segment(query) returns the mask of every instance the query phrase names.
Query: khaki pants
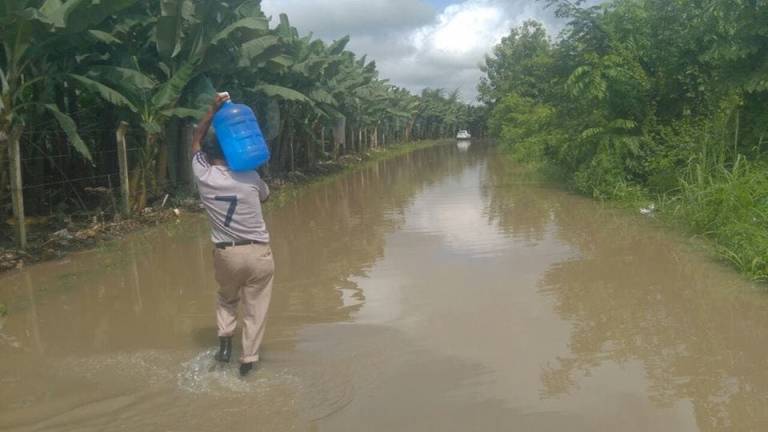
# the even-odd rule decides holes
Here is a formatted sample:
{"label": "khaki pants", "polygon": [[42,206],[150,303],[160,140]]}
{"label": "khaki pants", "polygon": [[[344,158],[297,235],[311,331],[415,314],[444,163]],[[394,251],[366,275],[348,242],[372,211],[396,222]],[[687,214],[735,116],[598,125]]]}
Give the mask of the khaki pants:
{"label": "khaki pants", "polygon": [[217,312],[218,335],[223,337],[232,336],[236,328],[238,304],[242,301],[243,309],[242,355],[239,360],[244,363],[259,361],[259,348],[264,336],[266,318],[271,296],[274,268],[274,263],[270,246],[266,244],[254,244],[230,247],[223,249],[214,248],[214,262],[215,278],[219,285]]}

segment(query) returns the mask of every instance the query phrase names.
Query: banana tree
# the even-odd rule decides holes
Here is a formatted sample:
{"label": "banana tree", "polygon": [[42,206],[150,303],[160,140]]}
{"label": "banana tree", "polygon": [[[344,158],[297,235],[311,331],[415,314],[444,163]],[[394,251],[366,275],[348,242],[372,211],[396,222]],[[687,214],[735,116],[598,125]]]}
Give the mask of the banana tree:
{"label": "banana tree", "polygon": [[197,116],[200,111],[194,108],[188,108],[177,106],[183,91],[196,74],[197,62],[188,62],[161,83],[141,71],[138,67],[128,68],[106,65],[95,67],[86,75],[70,74],[70,78],[85,91],[93,92],[111,104],[125,109],[138,118],[139,124],[144,132],[144,144],[141,149],[138,164],[131,177],[131,189],[134,193],[134,209],[142,209],[146,204],[148,188],[153,182],[152,173],[160,151],[159,146],[166,122],[176,116]]}
{"label": "banana tree", "polygon": [[[156,72],[161,74],[169,70],[171,75],[182,70],[190,63],[196,63],[195,72],[192,76],[203,74],[219,77],[232,77],[237,71],[232,65],[237,65],[265,43],[265,39],[268,35],[268,20],[261,11],[258,0],[224,0],[203,2],[188,0],[164,0],[161,4],[161,8],[155,31],[156,47],[162,69]],[[155,177],[160,185],[164,185],[168,166],[168,140],[159,140],[157,144],[158,152]],[[193,106],[198,108],[207,103],[212,95],[213,86],[209,85],[203,92],[209,98],[199,98],[200,94],[193,94],[188,99],[194,101]],[[173,115],[199,118],[200,112],[192,111],[188,109],[174,109]],[[200,87],[186,90],[200,93]],[[168,120],[161,117],[162,124]],[[229,90],[236,90],[235,86]]]}
{"label": "banana tree", "polygon": [[17,141],[23,132],[27,118],[31,112],[42,109],[49,111],[74,148],[84,159],[91,160],[90,151],[79,135],[74,120],[54,103],[49,90],[56,85],[55,81],[63,79],[62,75],[41,73],[53,58],[65,51],[70,57],[75,57],[90,46],[80,44],[84,37],[99,39],[105,33],[94,28],[100,23],[134,4],[137,0],[115,0],[108,2],[97,0],[16,0],[0,2],[0,136],[0,199],[4,200],[8,176],[7,143]]}
{"label": "banana tree", "polygon": [[353,52],[344,51],[339,54],[341,60],[336,69],[336,74],[330,81],[329,91],[338,102],[338,109],[342,116],[343,127],[337,128],[347,130],[337,130],[338,134],[349,132],[349,146],[355,148],[355,137],[359,141],[362,107],[366,103],[361,97],[360,89],[371,83],[377,78],[377,74],[374,62],[366,63],[365,57],[357,59]]}
{"label": "banana tree", "polygon": [[291,26],[287,16],[283,14],[280,18],[280,23],[274,30],[269,43],[279,46],[279,54],[270,59],[259,78],[250,90],[252,95],[277,101],[280,109],[281,124],[279,132],[279,139],[273,151],[274,155],[273,159],[278,166],[287,166],[290,171],[295,171],[297,147],[303,146],[308,164],[312,164],[314,160],[313,144],[318,140],[315,131],[321,118],[326,117],[336,104],[335,100],[324,88],[324,77],[326,69],[334,62],[333,55],[327,55],[325,44],[320,40],[312,40],[311,36],[299,37],[297,29]]}
{"label": "banana tree", "polygon": [[[139,210],[145,207],[150,189],[156,191],[164,182],[168,159],[166,142],[163,138],[169,120],[178,117],[199,118],[213,94],[213,87],[203,75],[207,72],[214,72],[238,58],[240,51],[248,49],[268,31],[268,22],[254,1],[231,1],[228,14],[214,13],[212,2],[194,2],[187,0],[164,0],[159,11],[145,5],[141,10],[141,19],[132,18],[129,22],[116,27],[111,36],[118,40],[131,41],[131,35],[141,34],[138,45],[125,44],[116,48],[105,64],[91,67],[86,74],[69,74],[82,89],[96,93],[110,103],[125,110],[137,119],[144,133],[144,142],[136,168],[132,174],[131,181],[134,194],[134,209]],[[180,104],[183,95],[188,103],[185,107]],[[190,85],[194,81],[208,85]],[[153,18],[154,12],[159,12],[159,17]]]}

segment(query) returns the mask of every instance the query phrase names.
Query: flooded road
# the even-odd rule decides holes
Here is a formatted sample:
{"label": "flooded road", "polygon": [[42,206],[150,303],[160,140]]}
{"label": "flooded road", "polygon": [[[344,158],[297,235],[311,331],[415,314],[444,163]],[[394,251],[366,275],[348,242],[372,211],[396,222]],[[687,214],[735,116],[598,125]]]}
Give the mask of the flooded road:
{"label": "flooded road", "polygon": [[315,187],[293,202],[268,212],[278,272],[260,369],[246,380],[238,378],[235,364],[220,369],[212,361],[215,341],[214,283],[206,221],[201,218],[142,232],[116,244],[0,277],[0,299],[11,311],[0,323],[0,431],[470,431],[768,431],[768,298],[728,269],[695,252],[648,219],[605,208],[594,202],[530,180],[482,146],[444,145],[380,164]]}

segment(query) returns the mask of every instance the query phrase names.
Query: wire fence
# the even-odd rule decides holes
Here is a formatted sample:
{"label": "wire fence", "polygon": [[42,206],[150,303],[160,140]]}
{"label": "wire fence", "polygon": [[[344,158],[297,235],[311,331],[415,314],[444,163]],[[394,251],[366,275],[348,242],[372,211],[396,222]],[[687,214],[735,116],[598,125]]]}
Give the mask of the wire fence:
{"label": "wire fence", "polygon": [[[43,160],[51,160],[72,158],[79,157],[75,152],[69,153],[53,155],[48,155],[32,157],[22,157],[20,160],[23,162],[27,162]],[[114,154],[118,153],[118,150],[105,150],[91,153],[92,156],[108,154]],[[135,152],[142,150],[138,146],[133,148],[125,149],[129,153]]]}
{"label": "wire fence", "polygon": [[[147,134],[145,129],[121,123],[111,127],[104,127],[113,120],[99,123],[99,118],[76,119],[80,136],[91,156],[87,159],[72,143],[55,118],[46,119],[23,131],[18,140],[9,143],[10,168],[9,172],[10,194],[12,198],[2,203],[5,212],[13,208],[13,225],[19,247],[23,249],[27,246],[26,215],[53,217],[65,215],[100,213],[128,214],[147,198],[150,207],[158,197],[176,194],[183,197],[193,184],[192,180],[189,148],[194,126],[185,122],[170,124],[163,141],[151,151],[157,152],[150,166],[146,166]],[[138,169],[144,170],[139,177],[134,177]],[[131,185],[131,180],[142,179],[135,185]],[[131,190],[131,186],[138,187],[137,191]],[[132,202],[136,196],[140,201]]]}
{"label": "wire fence", "polygon": [[[103,179],[109,179],[107,180],[115,179],[115,184],[119,184],[119,180],[120,172],[113,172],[115,173],[74,178],[70,178],[60,181],[48,182],[31,185],[26,185],[22,187],[23,191],[44,188],[52,186],[65,185],[69,185],[88,180]],[[166,186],[171,187],[188,185],[189,181],[167,179],[162,183]]]}
{"label": "wire fence", "polygon": [[119,173],[114,173],[102,175],[98,175],[86,177],[72,178],[60,181],[53,182],[49,182],[26,186],[22,187],[24,191],[52,186],[70,184],[81,182],[87,180],[91,180],[104,178],[108,179],[112,177],[117,177],[121,174]]}
{"label": "wire fence", "polygon": [[[86,187],[103,186],[120,188],[121,173],[117,171],[119,150],[115,141],[117,128],[106,128],[102,125],[88,125],[78,128],[79,135],[92,144],[97,141],[93,138],[100,134],[109,135],[111,143],[106,144],[116,147],[112,149],[90,150],[91,160],[86,159],[72,147],[66,139],[53,139],[64,135],[54,119],[37,125],[34,129],[25,130],[21,137],[25,145],[21,148],[20,162],[24,181],[32,181],[32,184],[24,184],[20,189],[28,195],[24,198],[31,203],[35,202],[43,192],[49,193],[56,189],[78,189],[82,192]],[[137,127],[129,127],[122,129],[129,141],[137,145],[125,148],[129,161],[129,171],[136,167],[138,154],[144,150],[142,136],[146,133],[144,129]],[[183,174],[181,169],[161,183],[164,188],[175,188],[189,185],[191,181],[175,178]],[[73,171],[78,171],[81,175],[72,176]],[[176,160],[176,165],[182,161]]]}
{"label": "wire fence", "polygon": [[[65,134],[59,127],[53,126],[46,129],[37,128],[33,130],[24,130],[20,136],[24,137],[46,135],[50,135]],[[102,133],[106,134],[111,133],[115,133],[115,129],[107,129],[100,127],[89,128],[87,127],[78,127],[78,134],[87,136],[91,134]],[[127,131],[137,133],[144,133],[144,130],[140,128],[129,128]]]}

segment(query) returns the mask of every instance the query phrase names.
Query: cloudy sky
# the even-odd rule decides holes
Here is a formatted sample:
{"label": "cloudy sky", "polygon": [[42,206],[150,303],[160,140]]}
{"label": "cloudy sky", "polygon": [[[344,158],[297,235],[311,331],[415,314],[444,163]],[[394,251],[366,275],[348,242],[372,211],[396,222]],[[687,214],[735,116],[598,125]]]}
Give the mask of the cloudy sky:
{"label": "cloudy sky", "polygon": [[395,84],[417,92],[426,87],[439,87],[451,90],[458,88],[466,101],[474,101],[476,94],[475,86],[482,75],[478,68],[484,56],[512,27],[532,18],[545,22],[548,28],[557,31],[562,25],[541,2],[532,0],[263,0],[262,5],[266,14],[276,20],[281,12],[287,13],[292,23],[303,34],[311,32],[316,36],[329,41],[334,40],[349,34],[352,38],[349,48],[360,55],[365,54],[376,61],[382,78],[388,78]]}

